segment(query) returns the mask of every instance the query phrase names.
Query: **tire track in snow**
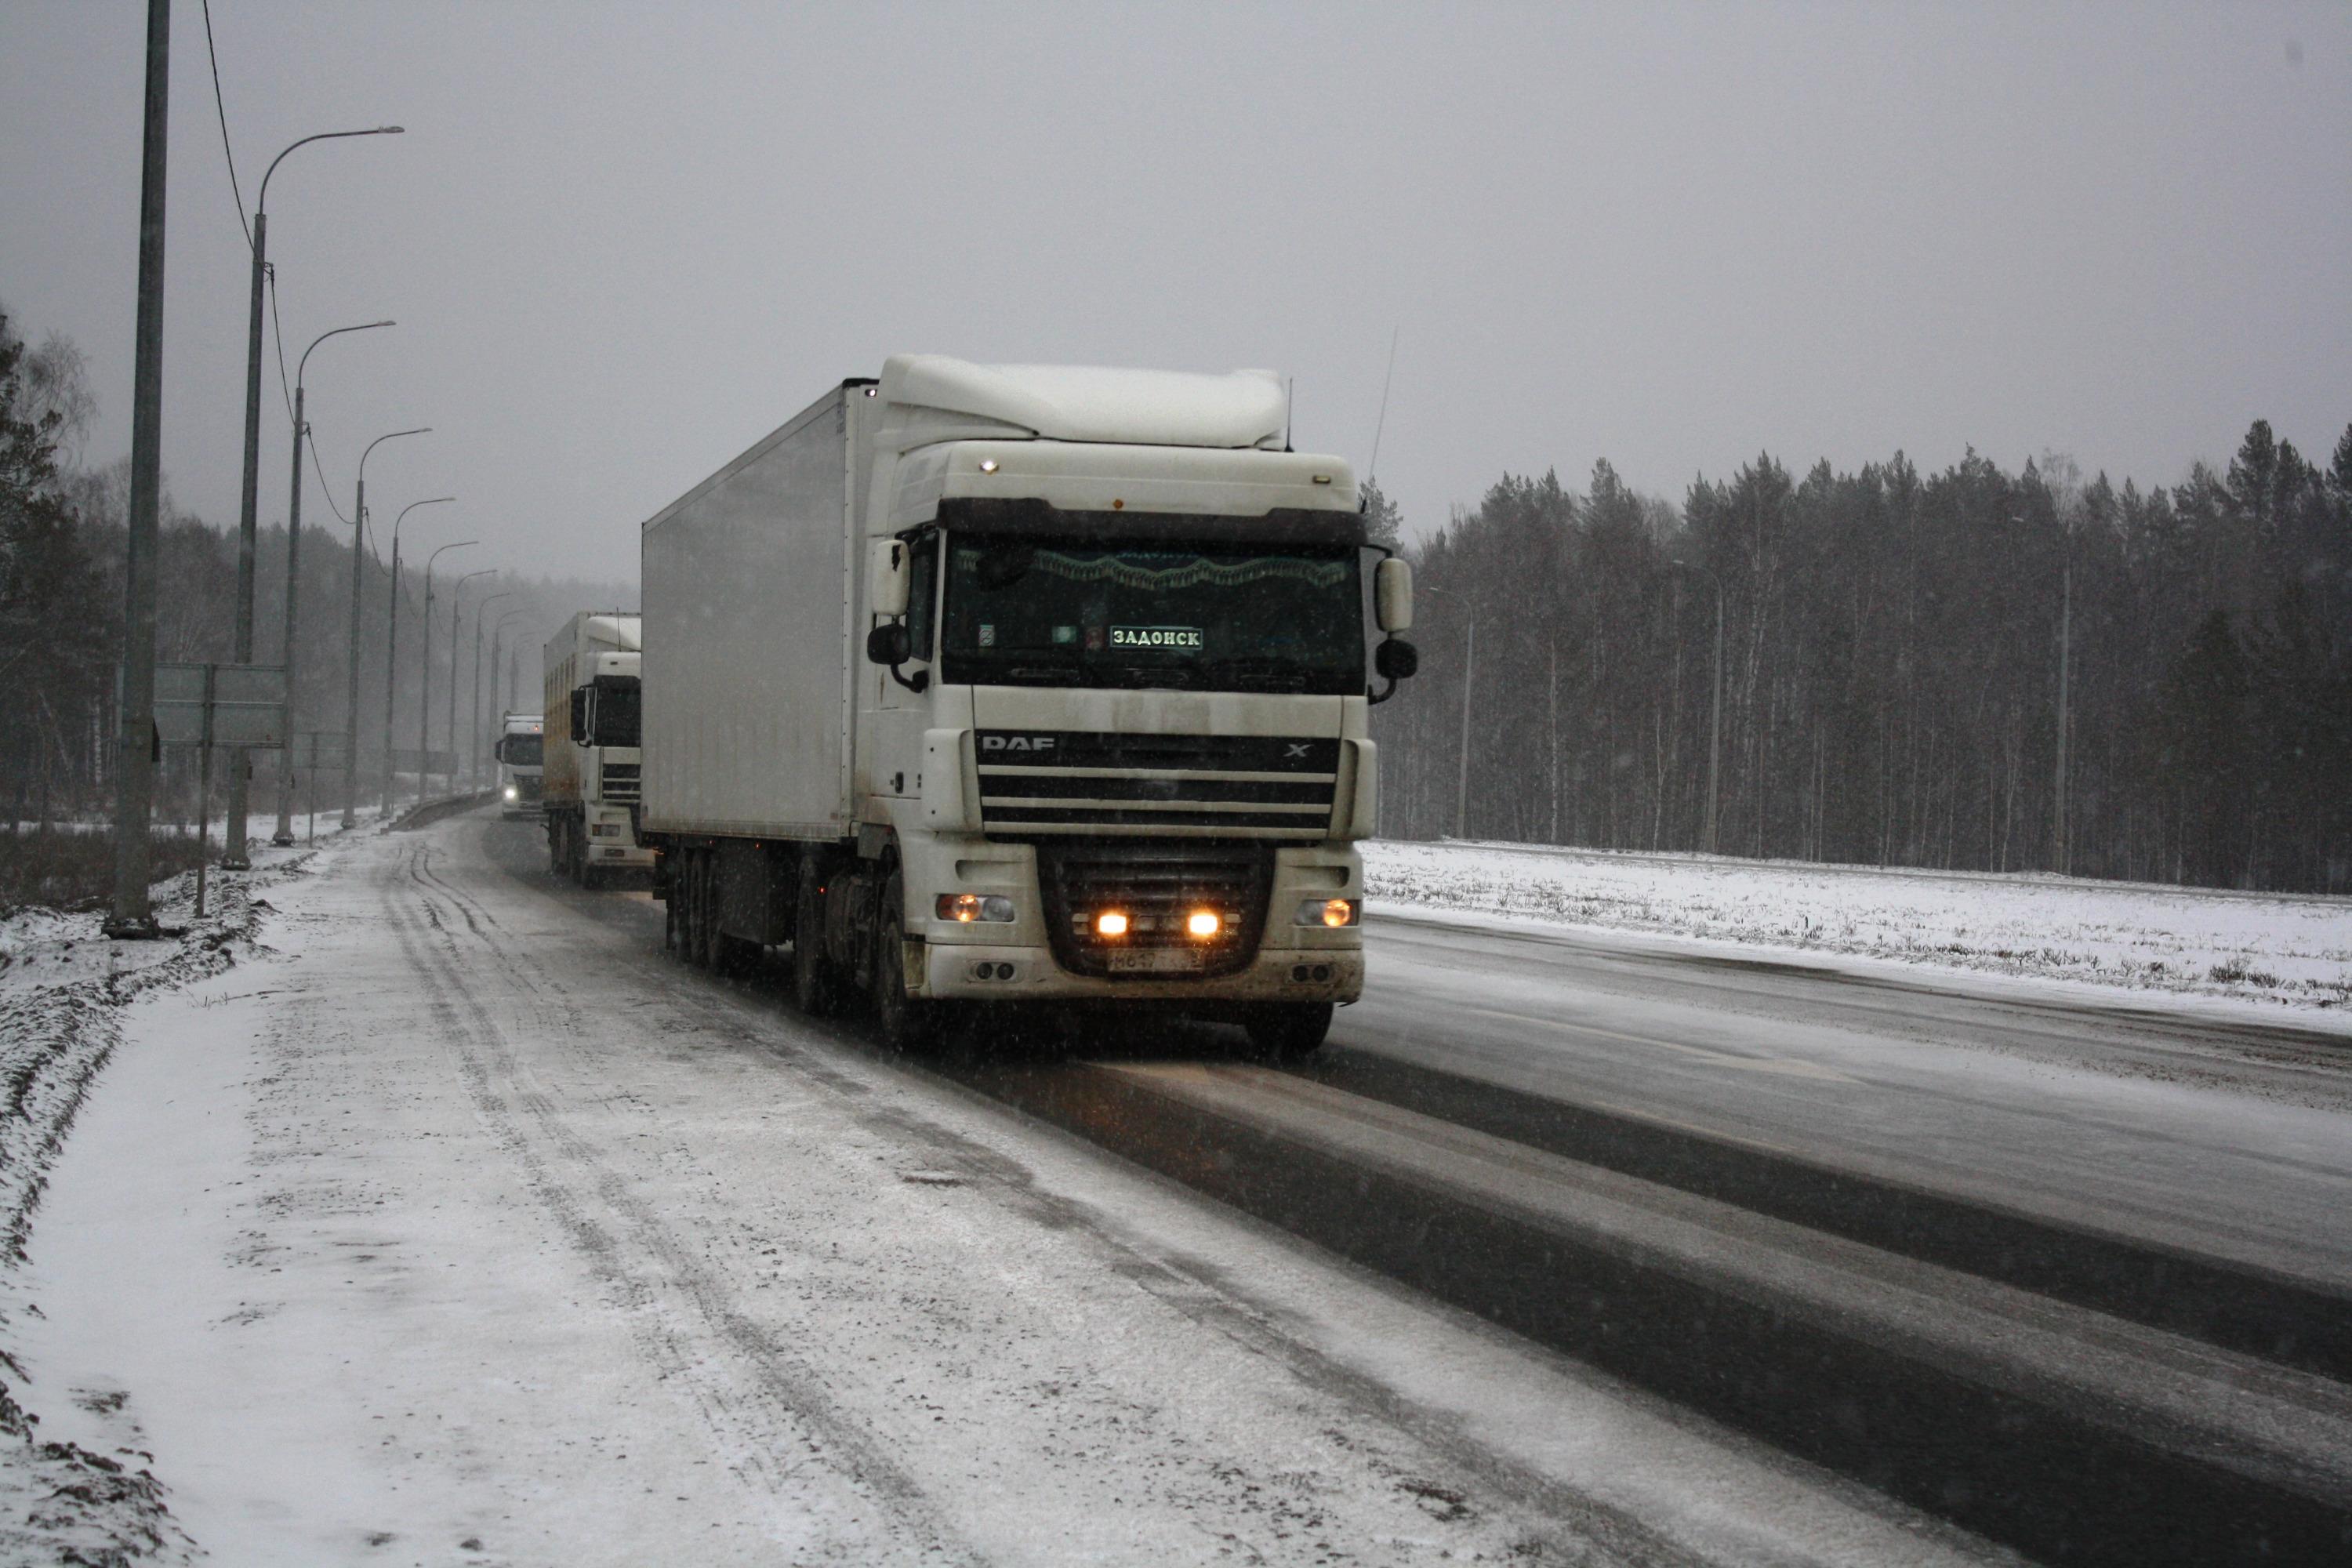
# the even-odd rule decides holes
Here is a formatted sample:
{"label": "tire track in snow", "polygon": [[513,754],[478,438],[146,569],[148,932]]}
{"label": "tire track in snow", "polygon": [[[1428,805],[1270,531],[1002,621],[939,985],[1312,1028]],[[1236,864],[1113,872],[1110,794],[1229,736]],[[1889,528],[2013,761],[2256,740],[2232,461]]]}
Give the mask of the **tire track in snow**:
{"label": "tire track in snow", "polygon": [[[1484,1492],[1552,1523],[1547,1543],[1568,1561],[1589,1561],[1597,1547],[1605,1560],[1670,1568],[1709,1562],[1622,1508],[1517,1462],[1464,1430],[1458,1420],[1425,1409],[1285,1326],[1286,1312],[1254,1297],[1244,1282],[1204,1260],[1150,1246],[1117,1228],[1114,1216],[1041,1187],[1020,1161],[899,1103],[809,1045],[777,1034],[774,1015],[814,1032],[887,1074],[924,1078],[992,1111],[1002,1111],[1001,1098],[957,1075],[903,1057],[885,1057],[851,1029],[811,1022],[769,994],[731,986],[651,953],[642,958],[627,960],[671,1002],[694,1014],[703,1030],[786,1066],[832,1094],[860,1127],[888,1142],[922,1148],[926,1163],[951,1173],[971,1189],[1047,1232],[1079,1233],[1101,1254],[1104,1268],[1184,1318],[1263,1358],[1299,1384],[1387,1426]],[[1764,1461],[1803,1472],[1803,1484],[1862,1494],[1865,1489],[1769,1449]],[[415,874],[457,902],[472,900],[420,858]],[[1380,1289],[1418,1296],[1378,1272],[1333,1259]],[[523,889],[576,914],[565,898],[511,870]],[[1277,1226],[1265,1227],[1291,1246],[1296,1239]],[[1265,1223],[1240,1213],[1237,1223],[1258,1227]],[[1483,1321],[1465,1312],[1463,1321],[1492,1332]]]}
{"label": "tire track in snow", "polygon": [[[812,1543],[818,1554],[856,1562],[872,1554],[875,1543],[843,1527],[862,1522],[861,1509],[877,1510],[891,1521],[893,1533],[944,1561],[979,1561],[929,1506],[918,1481],[876,1446],[866,1426],[839,1408],[814,1368],[787,1352],[736,1306],[723,1284],[688,1252],[543,1091],[532,1087],[495,1018],[467,981],[467,962],[451,925],[438,917],[441,900],[464,912],[465,901],[429,870],[430,844],[417,844],[405,860],[415,902],[404,900],[398,882],[386,885],[384,905],[403,952],[429,982],[436,1032],[450,1044],[476,1109],[523,1170],[530,1187],[625,1313],[641,1351],[665,1381],[686,1387],[713,1429],[735,1452],[734,1468],[772,1494],[825,1477],[847,1488],[852,1500],[826,1499],[816,1513],[839,1537]],[[479,952],[520,989],[542,998],[551,993],[512,953],[484,937]],[[576,1024],[579,1009],[567,997],[555,1005]],[[804,1458],[781,1465],[772,1456],[798,1451]],[[737,1384],[748,1384],[761,1397],[746,1400]]]}

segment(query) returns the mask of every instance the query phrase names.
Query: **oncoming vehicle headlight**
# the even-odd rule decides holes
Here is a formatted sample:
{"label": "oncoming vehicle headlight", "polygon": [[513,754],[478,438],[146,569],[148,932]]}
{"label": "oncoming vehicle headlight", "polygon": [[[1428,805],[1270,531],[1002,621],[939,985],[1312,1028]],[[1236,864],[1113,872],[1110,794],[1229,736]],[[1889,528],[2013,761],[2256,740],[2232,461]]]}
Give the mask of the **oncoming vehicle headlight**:
{"label": "oncoming vehicle headlight", "polygon": [[1359,900],[1349,899],[1313,899],[1301,901],[1295,917],[1295,923],[1300,926],[1350,927],[1359,923],[1360,908]]}
{"label": "oncoming vehicle headlight", "polygon": [[513,784],[509,784],[504,787],[503,797],[509,802],[519,799],[519,788]]}
{"label": "oncoming vehicle headlight", "polygon": [[1010,922],[1015,919],[1014,903],[1009,897],[967,893],[939,895],[936,903],[936,916],[939,920],[961,923],[984,922]]}

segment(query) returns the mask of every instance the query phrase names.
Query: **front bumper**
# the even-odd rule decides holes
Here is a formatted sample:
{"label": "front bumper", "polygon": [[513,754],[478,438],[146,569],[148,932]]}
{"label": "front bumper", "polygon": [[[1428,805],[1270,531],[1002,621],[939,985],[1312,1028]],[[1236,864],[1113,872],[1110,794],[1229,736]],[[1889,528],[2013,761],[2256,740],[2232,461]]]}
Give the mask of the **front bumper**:
{"label": "front bumper", "polygon": [[1165,978],[1098,978],[1074,974],[1058,966],[1049,948],[958,942],[908,944],[921,949],[919,994],[928,998],[1009,1002],[1110,1002],[1204,1005],[1233,1002],[1353,1003],[1362,994],[1363,956],[1360,949],[1330,947],[1264,948],[1248,968],[1213,979]]}

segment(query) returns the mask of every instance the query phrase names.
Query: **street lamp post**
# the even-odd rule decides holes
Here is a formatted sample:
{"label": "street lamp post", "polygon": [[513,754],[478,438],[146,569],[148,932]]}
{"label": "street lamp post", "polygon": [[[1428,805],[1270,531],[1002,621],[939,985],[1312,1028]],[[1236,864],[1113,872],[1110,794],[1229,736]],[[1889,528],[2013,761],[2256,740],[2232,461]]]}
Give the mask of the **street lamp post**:
{"label": "street lamp post", "polygon": [[[288,710],[286,744],[279,752],[278,818],[272,843],[284,847],[294,842],[291,826],[293,742],[298,731],[295,719],[299,554],[302,483],[302,452],[306,428],[303,378],[309,355],[329,337],[396,324],[387,320],[331,330],[315,339],[299,361],[294,396],[294,433],[289,486],[283,648],[283,660],[287,672]],[[315,807],[315,757],[313,803]]]}
{"label": "street lamp post", "polygon": [[393,805],[394,777],[393,734],[394,697],[396,692],[397,614],[399,603],[400,529],[407,514],[421,506],[455,501],[456,497],[440,497],[412,503],[396,516],[392,545],[388,615],[388,643],[383,730],[382,812],[388,816]]}
{"label": "street lamp post", "polygon": [[500,645],[506,626],[518,619],[529,619],[530,612],[523,609],[514,609],[504,613],[493,630],[490,672],[493,701],[502,715],[509,710],[512,700],[511,646],[506,651],[509,661],[509,689],[502,703],[499,700],[498,686],[500,669]]}
{"label": "street lamp post", "polygon": [[457,732],[456,729],[457,692],[457,661],[462,614],[462,591],[464,584],[477,577],[496,574],[497,568],[485,568],[467,574],[457,580],[452,589],[452,605],[449,666],[449,690],[445,734],[449,742],[450,763],[446,778],[448,786],[454,794],[457,765]]}
{"label": "street lamp post", "polygon": [[482,697],[483,693],[482,665],[482,642],[484,624],[489,605],[514,594],[509,590],[489,595],[478,604],[473,667],[474,681],[469,769],[472,784],[478,789],[481,784]]}
{"label": "street lamp post", "polygon": [[1713,663],[1708,773],[1708,795],[1702,832],[1702,852],[1712,855],[1717,852],[1719,816],[1720,708],[1724,647],[1725,598],[1722,579],[1712,570],[1678,559],[1672,563],[1676,568],[1696,572],[1708,578],[1716,593],[1716,624]]}
{"label": "street lamp post", "polygon": [[430,426],[388,433],[376,438],[364,449],[359,464],[352,526],[354,531],[348,657],[344,800],[341,826],[350,829],[355,821],[358,712],[360,698],[360,664],[365,523],[364,464],[375,447],[395,437],[430,433]]}
{"label": "street lamp post", "polygon": [[431,613],[434,597],[432,574],[433,565],[439,554],[454,549],[470,547],[479,542],[468,541],[446,544],[430,552],[425,572],[419,648],[421,676],[420,697],[417,802],[420,806],[425,804],[429,771],[430,646]]}
{"label": "street lamp post", "polygon": [[[296,148],[320,140],[402,133],[401,126],[382,126],[362,130],[313,134],[289,144],[270,163],[259,187],[252,226],[247,377],[246,395],[237,587],[234,657],[239,664],[251,663],[253,649],[259,416],[267,224],[267,187],[278,164]],[[248,756],[240,749],[233,761],[222,866],[226,868],[246,868]]]}

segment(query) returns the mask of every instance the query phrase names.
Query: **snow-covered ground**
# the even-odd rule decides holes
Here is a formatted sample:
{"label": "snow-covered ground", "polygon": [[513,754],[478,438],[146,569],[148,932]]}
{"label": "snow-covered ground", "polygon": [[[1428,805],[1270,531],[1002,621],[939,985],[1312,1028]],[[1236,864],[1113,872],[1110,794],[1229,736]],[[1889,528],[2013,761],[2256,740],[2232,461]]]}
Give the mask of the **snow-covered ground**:
{"label": "snow-covered ground", "polygon": [[1845,955],[1990,973],[2054,979],[2129,990],[2270,1001],[2307,1012],[2352,1008],[2352,899],[2260,895],[2024,875],[1953,873],[1453,842],[1435,844],[1380,841],[1363,846],[1368,893],[1377,908],[1471,912],[1790,952]]}
{"label": "snow-covered ground", "polygon": [[9,1380],[82,1462],[61,1476],[30,1440],[0,1456],[0,1563],[59,1561],[58,1545],[158,1562],[289,1563],[1467,1562],[1939,1563],[2004,1559],[1982,1543],[1317,1252],[792,1014],[768,991],[714,984],[660,953],[658,913],[630,894],[595,901],[484,864],[482,825],[461,821],[420,833],[345,837],[275,887],[230,966],[119,1011],[115,1058],[57,1159],[26,1261],[7,1271]]}

